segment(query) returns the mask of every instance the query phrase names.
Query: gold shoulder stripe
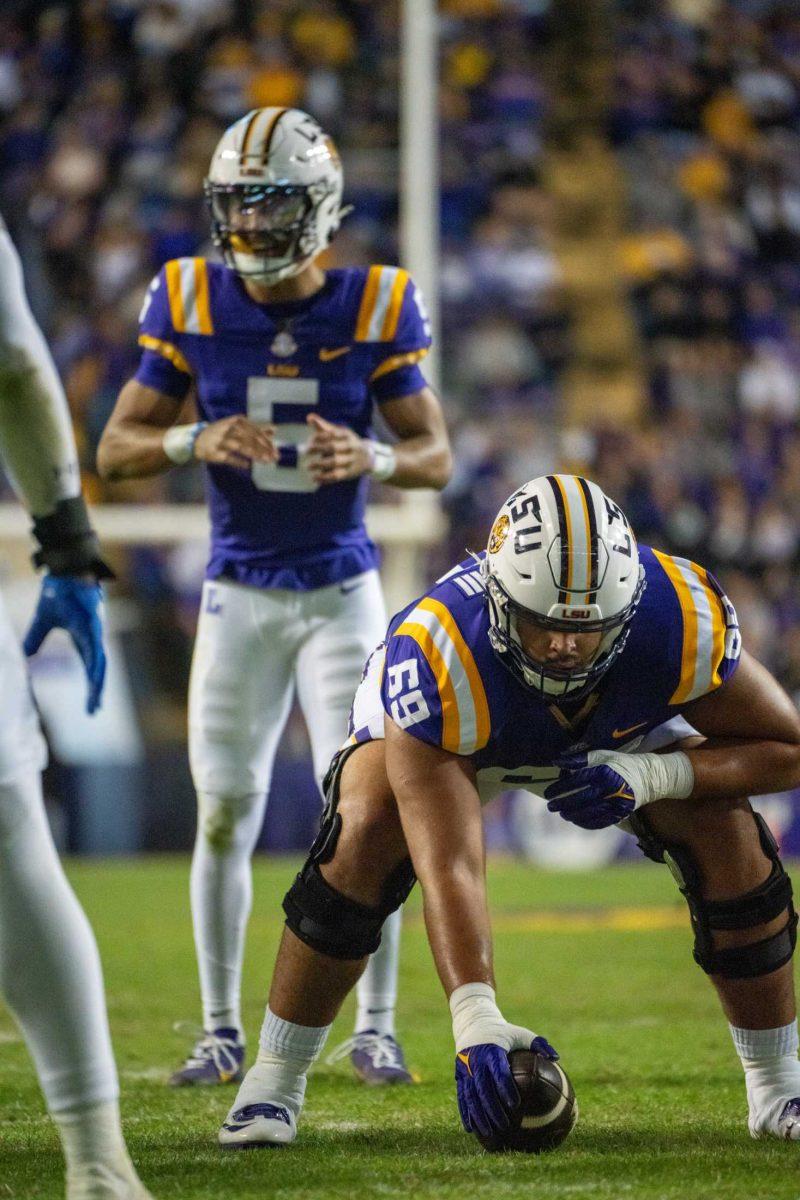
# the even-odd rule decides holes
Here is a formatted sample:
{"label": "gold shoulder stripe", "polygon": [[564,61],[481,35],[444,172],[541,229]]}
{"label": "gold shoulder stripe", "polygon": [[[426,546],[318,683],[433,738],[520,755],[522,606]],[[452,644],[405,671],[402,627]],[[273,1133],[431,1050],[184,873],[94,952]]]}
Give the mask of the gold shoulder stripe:
{"label": "gold shoulder stripe", "polygon": [[193,374],[191,366],[181,352],[173,344],[142,333],[138,339],[138,343],[144,348],[159,354],[168,360],[179,370],[189,375]]}
{"label": "gold shoulder stripe", "polygon": [[419,607],[432,613],[437,617],[452,642],[468,680],[476,717],[476,750],[482,749],[488,742],[490,734],[490,718],[489,707],[484,686],[473,656],[448,608],[443,603],[427,596],[420,602]]}
{"label": "gold shoulder stripe", "polygon": [[180,260],[171,260],[166,265],[165,272],[167,284],[168,296],[172,324],[175,331],[181,333],[186,332],[186,324],[182,294]]}
{"label": "gold shoulder stripe", "polygon": [[422,360],[428,354],[428,348],[426,347],[419,350],[403,354],[394,355],[383,361],[369,377],[369,381],[372,382],[385,375],[406,365],[412,365]]}
{"label": "gold shoulder stripe", "polygon": [[457,699],[447,666],[429,631],[422,625],[406,619],[395,631],[394,636],[406,635],[412,638],[420,647],[436,679],[442,711],[442,726],[441,743],[443,748],[453,753],[458,753],[460,745],[460,719]]}
{"label": "gold shoulder stripe", "polygon": [[382,267],[378,265],[372,265],[369,270],[362,297],[356,324],[355,341],[367,341],[370,323],[377,298]]}
{"label": "gold shoulder stripe", "polygon": [[697,643],[698,625],[696,608],[687,583],[674,558],[654,549],[654,554],[668,576],[677,594],[683,619],[683,637],[681,661],[681,671],[679,683],[669,702],[673,705],[683,703],[687,700],[693,688],[697,655]]}

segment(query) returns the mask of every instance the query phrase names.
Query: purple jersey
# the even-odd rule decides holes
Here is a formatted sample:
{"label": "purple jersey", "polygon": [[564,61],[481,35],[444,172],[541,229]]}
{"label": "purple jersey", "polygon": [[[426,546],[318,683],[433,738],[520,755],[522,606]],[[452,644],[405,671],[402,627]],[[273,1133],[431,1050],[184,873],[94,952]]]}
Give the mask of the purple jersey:
{"label": "purple jersey", "polygon": [[426,384],[418,364],[430,346],[429,324],[421,295],[406,271],[387,265],[326,271],[324,287],[309,299],[279,304],[253,302],[236,274],[224,265],[197,257],[169,261],[151,283],[140,318],[142,357],[136,380],[181,402],[194,382],[200,418],[210,422],[239,413],[278,427],[279,462],[254,465],[249,473],[218,464],[205,467],[213,536],[207,577],[222,577],[257,586],[304,590],[333,584],[377,565],[377,551],[364,530],[367,477],[319,488],[306,468],[304,450],[311,434],[305,418],[312,411],[331,422],[348,426],[361,436],[369,436],[374,405],[417,392]]}
{"label": "purple jersey", "polygon": [[[558,704],[524,687],[501,663],[488,641],[489,617],[479,565],[473,560],[460,564],[420,599],[394,617],[389,627],[381,688],[382,708],[398,726],[417,738],[473,760],[483,795],[516,787],[536,791],[558,775],[553,761],[567,751],[621,748],[632,752],[647,732],[680,714],[688,704],[721,686],[736,670],[742,645],[735,610],[711,574],[696,564],[641,546],[640,553],[647,584],[620,657],[589,696],[569,704]],[[376,732],[351,726],[351,741],[369,740]]]}

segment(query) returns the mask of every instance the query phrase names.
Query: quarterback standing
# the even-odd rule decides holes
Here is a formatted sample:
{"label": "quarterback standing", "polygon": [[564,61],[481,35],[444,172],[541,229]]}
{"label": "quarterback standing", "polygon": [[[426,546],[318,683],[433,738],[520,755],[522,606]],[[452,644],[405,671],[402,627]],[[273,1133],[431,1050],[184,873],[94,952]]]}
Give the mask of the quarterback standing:
{"label": "quarterback standing", "polygon": [[[46,762],[46,748],[31,695],[23,657],[4,608],[0,604],[0,676],[2,704],[0,715],[0,993],[16,1016],[37,1069],[39,1080],[64,1148],[67,1167],[67,1200],[149,1200],[127,1154],[120,1125],[117,1076],[110,1041],[100,963],[91,929],[65,877],[52,840],[43,804],[40,773]],[[33,562],[46,570],[37,609],[25,641],[26,654],[34,654],[52,628],[68,631],[84,663],[89,687],[87,710],[92,714],[100,704],[105,672],[99,580],[111,574],[102,561],[81,494],[77,456],[65,397],[47,346],[27,303],[20,260],[4,225],[0,222],[0,453],[18,494],[32,516],[37,549]]]}
{"label": "quarterback standing", "polygon": [[[251,902],[250,860],[261,825],[277,745],[296,689],[306,719],[319,781],[346,729],[349,706],[366,655],[384,633],[385,619],[375,548],[364,531],[364,510],[370,477],[404,488],[443,487],[450,473],[450,452],[442,413],[418,366],[430,344],[429,325],[420,292],[404,270],[390,266],[325,271],[315,260],[331,240],[342,218],[342,169],[334,144],[313,119],[297,109],[264,108],[249,113],[224,134],[213,156],[205,189],[222,264],[199,258],[169,261],[150,286],[141,317],[142,365],[121,393],[98,450],[99,470],[110,479],[144,477],[196,458],[206,463],[212,539],[190,682],[188,748],[200,815],[190,884],[203,1010],[203,1034],[173,1084],[209,1084],[240,1080],[244,1051],[240,1010],[240,986],[245,928]],[[401,1050],[393,1035],[399,926],[395,916],[361,983],[352,1061],[357,1073],[370,1083],[409,1081]],[[174,425],[181,403],[193,384],[201,420],[191,425]],[[385,445],[369,436],[375,403],[397,441]]]}
{"label": "quarterback standing", "polygon": [[[595,484],[576,476],[556,475],[533,479],[512,495],[497,515],[484,556],[462,563],[391,621],[386,642],[373,654],[355,698],[349,740],[334,760],[326,783],[328,803],[319,838],[284,901],[287,923],[277,961],[258,1055],[219,1134],[223,1147],[293,1141],[309,1065],[321,1050],[331,1022],[380,935],[381,924],[420,879],[429,941],[452,1014],[459,1110],[466,1130],[502,1131],[517,1099],[506,1051],[532,1045],[532,1031],[506,1022],[496,1004],[480,803],[510,786],[543,795],[551,812],[590,830],[625,821],[646,855],[669,864],[689,905],[696,963],[712,977],[744,1069],[751,1136],[800,1140],[800,1068],[792,967],[797,921],[789,882],[770,831],[749,805],[748,795],[789,789],[800,784],[800,721],[792,703],[769,673],[742,649],[735,611],[711,575],[700,566],[637,544],[623,512]],[[535,1048],[555,1055],[543,1038]]]}

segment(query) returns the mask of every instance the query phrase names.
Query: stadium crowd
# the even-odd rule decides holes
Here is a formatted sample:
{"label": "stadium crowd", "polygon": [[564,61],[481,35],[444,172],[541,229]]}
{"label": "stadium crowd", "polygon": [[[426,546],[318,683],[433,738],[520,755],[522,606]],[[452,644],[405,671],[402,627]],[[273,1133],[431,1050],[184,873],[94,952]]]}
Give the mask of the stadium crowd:
{"label": "stadium crowd", "polygon": [[[569,352],[569,332],[552,238],[552,210],[539,175],[548,107],[542,60],[546,42],[547,0],[445,0],[441,5],[442,334],[443,390],[455,441],[457,470],[445,496],[453,529],[432,570],[482,543],[490,516],[518,481],[560,466],[580,466],[623,504],[641,537],[715,567],[737,604],[748,644],[800,697],[800,15],[795,5],[755,0],[684,0],[619,3],[609,135],[628,185],[628,227],[620,250],[648,388],[643,425],[627,430],[599,413],[593,429],[566,426],[559,418],[559,369]],[[136,366],[136,315],[146,283],[167,258],[210,250],[201,186],[212,149],[223,127],[254,105],[304,106],[329,128],[343,153],[348,201],[356,207],[334,245],[337,262],[397,260],[398,4],[382,0],[82,0],[77,4],[11,4],[0,15],[0,207],[23,253],[33,304],[50,335],[80,434],[90,495],[118,500],[125,490],[102,488],[94,473],[94,449],[118,390]],[[126,587],[163,600],[187,589],[173,557],[143,549],[132,554]],[[192,470],[170,473],[134,490],[137,499],[198,500],[200,476]]]}

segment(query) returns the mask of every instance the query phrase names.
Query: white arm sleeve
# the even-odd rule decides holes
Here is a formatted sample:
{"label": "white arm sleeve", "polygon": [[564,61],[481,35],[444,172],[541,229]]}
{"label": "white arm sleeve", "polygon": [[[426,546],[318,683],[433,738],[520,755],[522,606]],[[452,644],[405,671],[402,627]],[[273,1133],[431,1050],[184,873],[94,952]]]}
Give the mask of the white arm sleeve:
{"label": "white arm sleeve", "polygon": [[34,516],[47,516],[60,501],[80,495],[80,479],[76,448],[65,394],[47,345],[30,309],[25,292],[21,262],[9,235],[0,219],[0,454],[11,481],[21,500]]}

